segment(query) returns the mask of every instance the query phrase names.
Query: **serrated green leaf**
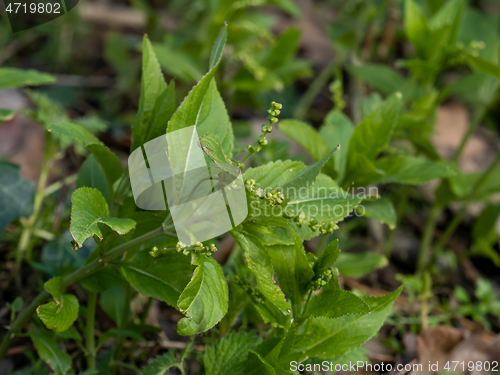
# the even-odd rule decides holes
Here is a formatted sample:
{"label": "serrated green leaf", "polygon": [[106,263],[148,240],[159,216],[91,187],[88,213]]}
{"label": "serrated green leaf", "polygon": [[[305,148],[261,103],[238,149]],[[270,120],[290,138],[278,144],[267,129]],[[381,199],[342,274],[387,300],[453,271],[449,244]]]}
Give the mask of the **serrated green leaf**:
{"label": "serrated green leaf", "polygon": [[224,24],[221,28],[221,29],[217,38],[215,41],[211,51],[209,66],[209,70],[213,69],[217,64],[221,58],[226,43],[227,37],[227,24]]}
{"label": "serrated green leaf", "polygon": [[305,251],[300,237],[291,227],[285,219],[281,220],[276,220],[275,225],[279,226],[283,226],[289,231],[289,235],[293,241],[293,245],[273,245],[268,247],[271,262],[277,274],[280,286],[292,303],[300,303],[307,290],[307,285],[314,277],[314,273],[307,260]]}
{"label": "serrated green leaf", "polygon": [[347,159],[348,148],[351,137],[354,131],[354,127],[351,121],[341,111],[331,111],[326,117],[324,122],[319,131],[320,136],[325,140],[331,149],[339,145],[342,147],[333,155],[335,170],[337,174],[336,180],[341,184],[344,178],[345,174]]}
{"label": "serrated green leaf", "polygon": [[[395,94],[385,101],[380,107],[361,122],[355,129],[350,140],[346,163],[351,164],[350,158],[357,153],[364,155],[368,160],[374,160],[379,153],[385,149],[391,137],[399,116],[399,112],[402,105],[402,94]],[[348,170],[352,169],[348,166]]]}
{"label": "serrated green leaf", "polygon": [[134,126],[133,131],[132,151],[150,139],[146,139],[151,132],[152,115],[159,98],[166,90],[167,86],[161,68],[149,39],[146,35],[143,40],[142,51],[142,67],[141,90],[137,120]]}
{"label": "serrated green leaf", "polygon": [[233,332],[217,341],[211,345],[206,347],[205,353],[203,357],[203,362],[206,375],[230,375],[241,374],[245,369],[249,351],[261,340],[254,335],[255,331],[247,332],[242,330],[237,333]]}
{"label": "serrated green leaf", "polygon": [[350,277],[361,277],[378,268],[384,267],[389,263],[385,256],[371,252],[364,252],[362,253],[341,253],[335,265],[341,274]]}
{"label": "serrated green leaf", "polygon": [[260,188],[275,188],[281,186],[306,167],[302,162],[289,160],[283,161],[279,160],[275,162],[270,162],[261,166],[253,168],[248,168],[243,175],[244,180],[254,179]]}
{"label": "serrated green leaf", "polygon": [[253,351],[250,350],[246,367],[245,375],[251,375],[255,374],[264,375],[274,375],[276,374],[272,366],[263,359],[261,355]]}
{"label": "serrated green leaf", "polygon": [[230,233],[244,252],[247,263],[250,270],[256,278],[258,288],[270,302],[274,305],[284,314],[288,311],[290,307],[286,300],[284,295],[280,288],[274,283],[273,278],[274,272],[268,252],[258,237],[246,232],[241,232],[234,230],[230,232]]}
{"label": "serrated green leaf", "polygon": [[224,316],[227,312],[228,306],[228,286],[220,266],[214,259],[203,254],[195,254],[192,255],[192,263],[198,266],[195,270],[191,280],[182,293],[177,302],[178,309],[187,316],[179,321],[176,330],[179,335],[191,335],[206,331],[214,327]]}
{"label": "serrated green leaf", "polygon": [[342,220],[350,214],[358,204],[362,201],[363,197],[353,194],[353,189],[351,192],[342,190],[331,178],[323,174],[319,174],[315,182],[306,187],[302,187],[297,189],[296,197],[290,199],[287,203],[286,210],[293,209],[296,214],[302,212],[310,218],[322,222],[332,222],[336,223]]}
{"label": "serrated green leaf", "polygon": [[188,94],[179,107],[178,107],[168,125],[168,133],[191,126],[195,125],[199,135],[208,134],[214,134],[218,136],[222,146],[228,157],[232,157],[232,153],[234,141],[234,136],[228,114],[213,77],[218,66],[218,62],[198,83]]}
{"label": "serrated green leaf", "polygon": [[96,235],[101,239],[103,235],[97,223],[104,223],[119,234],[125,234],[134,228],[136,223],[132,220],[127,218],[109,218],[109,209],[106,201],[100,192],[96,189],[85,187],[77,189],[71,196],[72,205],[70,230],[73,238],[81,248],[84,241],[91,236]]}
{"label": "serrated green leaf", "polygon": [[391,312],[392,305],[402,291],[403,286],[393,292],[381,297],[365,297],[364,301],[368,306],[370,314],[356,315],[347,315],[335,319],[323,318],[312,318],[308,333],[297,338],[297,347],[304,351],[309,357],[318,356],[324,358],[339,356],[351,352],[362,345],[377,333]]}
{"label": "serrated green leaf", "polygon": [[24,179],[19,172],[19,166],[11,163],[2,161],[0,164],[0,234],[4,231],[7,226],[14,220],[22,216],[30,216],[33,210],[33,205],[35,188],[35,184]]}
{"label": "serrated green leaf", "polygon": [[48,124],[47,130],[58,136],[64,136],[75,140],[81,143],[94,155],[106,174],[110,187],[123,173],[123,168],[117,156],[112,152],[90,132],[82,126],[67,122]]}
{"label": "serrated green leaf", "polygon": [[147,130],[144,136],[143,142],[145,143],[160,136],[165,133],[169,122],[176,108],[176,101],[175,82],[172,80],[166,89],[158,96],[151,116],[150,123],[147,127]]}
{"label": "serrated green leaf", "polygon": [[94,156],[90,155],[84,162],[80,168],[77,178],[76,185],[76,189],[86,186],[86,187],[95,188],[100,191],[108,204],[111,203],[110,192],[110,188],[109,183],[103,169]]}
{"label": "serrated green leaf", "polygon": [[426,183],[434,179],[448,177],[454,174],[453,170],[446,165],[445,163],[429,161],[425,159],[407,155],[405,156],[396,156],[379,159],[375,162],[375,166],[379,169],[384,171],[385,173],[378,181],[378,183],[394,183],[414,185],[418,185]]}
{"label": "serrated green leaf", "polygon": [[466,56],[466,60],[471,69],[484,73],[497,78],[500,78],[500,66],[480,57],[475,56],[467,52]]}
{"label": "serrated green leaf", "polygon": [[370,185],[374,182],[379,180],[385,172],[376,168],[375,164],[364,155],[360,153],[354,153],[347,156],[349,157],[345,176],[342,183],[342,186],[347,189]]}
{"label": "serrated green leaf", "polygon": [[178,368],[181,366],[177,363],[176,354],[173,350],[155,358],[144,370],[143,375],[162,375],[166,373],[169,369],[174,368]]}
{"label": "serrated green leaf", "polygon": [[205,154],[214,162],[218,164],[222,164],[226,163],[233,164],[233,162],[226,156],[219,139],[217,135],[213,134],[207,134],[200,137],[199,142]]}
{"label": "serrated green leaf", "polygon": [[35,86],[55,83],[55,78],[51,75],[34,70],[24,70],[13,68],[0,68],[0,89],[14,88],[18,87],[27,86]]}
{"label": "serrated green leaf", "polygon": [[395,228],[397,221],[397,217],[395,209],[392,202],[389,199],[383,198],[377,200],[371,201],[364,201],[358,208],[358,213],[362,215],[388,225],[391,230]]}
{"label": "serrated green leaf", "polygon": [[326,164],[333,154],[339,148],[334,148],[324,157],[314,164],[303,169],[286,182],[281,186],[283,193],[288,200],[293,200],[300,197],[300,189],[304,188],[308,189],[313,185],[322,168]]}
{"label": "serrated green leaf", "polygon": [[70,328],[76,320],[78,316],[79,305],[78,300],[76,297],[70,294],[63,294],[63,277],[56,277],[48,280],[44,285],[45,290],[53,296],[54,300],[46,304],[39,306],[36,311],[39,317],[48,329],[56,328],[57,332],[63,332]]}
{"label": "serrated green leaf", "polygon": [[276,43],[273,48],[269,55],[264,64],[265,67],[269,67],[275,69],[281,66],[290,58],[296,53],[301,33],[299,29],[293,28],[289,28],[280,35],[276,41]]}
{"label": "serrated green leaf", "polygon": [[54,336],[51,334],[39,328],[29,329],[28,333],[34,344],[38,354],[42,360],[48,364],[53,371],[62,374],[67,374],[71,366],[72,360],[70,355],[64,352],[60,349]]}
{"label": "serrated green leaf", "polygon": [[[296,120],[284,120],[279,122],[279,130],[289,138],[295,141],[301,146],[313,157],[316,162],[329,153],[333,147],[329,146],[318,132],[309,124]],[[329,173],[335,174],[335,167],[333,159],[330,159],[326,164]]]}
{"label": "serrated green leaf", "polygon": [[139,251],[121,267],[122,274],[132,287],[142,294],[146,296],[155,298],[165,302],[172,306],[176,306],[180,295],[190,280],[190,275],[194,269],[187,257],[174,251],[163,254],[153,260],[147,251]]}
{"label": "serrated green leaf", "polygon": [[78,316],[79,304],[76,296],[69,294],[62,294],[59,301],[53,301],[46,304],[42,305],[37,308],[37,315],[47,328],[52,329],[56,328],[57,332],[62,332],[68,329],[76,320]]}
{"label": "serrated green leaf", "polygon": [[368,305],[360,298],[350,292],[341,290],[331,290],[329,291],[324,291],[311,299],[307,307],[306,314],[307,316],[320,317],[324,317],[332,319],[340,317],[349,314],[364,314],[370,312]]}
{"label": "serrated green leaf", "polygon": [[354,66],[354,65],[347,67],[349,72],[367,83],[374,88],[386,95],[390,95],[397,92],[402,92],[404,100],[407,100],[416,89],[414,84],[404,78],[395,71],[386,65],[370,64],[359,66]]}
{"label": "serrated green leaf", "polygon": [[430,31],[428,26],[427,21],[421,8],[415,0],[406,0],[405,3],[404,22],[406,35],[408,38],[414,45],[417,51],[421,57],[425,57],[425,52],[427,48],[429,35]]}
{"label": "serrated green leaf", "polygon": [[314,265],[314,271],[316,275],[320,275],[330,267],[336,262],[339,256],[341,251],[338,246],[340,241],[337,239],[331,242],[323,251],[321,255],[317,260]]}

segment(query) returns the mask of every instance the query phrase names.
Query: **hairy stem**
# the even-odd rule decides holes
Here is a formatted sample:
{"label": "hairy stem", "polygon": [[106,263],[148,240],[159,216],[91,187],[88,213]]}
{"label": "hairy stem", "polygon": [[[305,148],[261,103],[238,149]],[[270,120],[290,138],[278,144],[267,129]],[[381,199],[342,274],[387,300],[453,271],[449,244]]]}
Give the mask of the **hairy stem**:
{"label": "hairy stem", "polygon": [[[106,263],[110,262],[122,254],[144,243],[163,235],[165,231],[171,228],[162,226],[146,234],[114,248],[108,252],[101,258],[93,261],[81,268],[64,277],[63,284],[64,288],[92,274],[106,265]],[[0,348],[0,363],[6,354],[14,337],[18,334],[24,325],[29,321],[39,305],[40,305],[50,298],[50,294],[43,290],[18,317],[4,336]]]}
{"label": "hairy stem", "polygon": [[87,368],[91,369],[96,367],[96,357],[94,335],[95,312],[96,308],[97,294],[96,292],[89,292],[88,298],[87,311],[87,318],[85,330],[85,336],[87,355]]}

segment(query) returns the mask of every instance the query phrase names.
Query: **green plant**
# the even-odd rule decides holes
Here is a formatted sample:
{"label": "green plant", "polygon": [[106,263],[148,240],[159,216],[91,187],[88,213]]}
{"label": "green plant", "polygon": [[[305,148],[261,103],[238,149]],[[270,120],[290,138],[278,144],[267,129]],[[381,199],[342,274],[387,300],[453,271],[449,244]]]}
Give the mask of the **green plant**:
{"label": "green plant", "polygon": [[[321,170],[336,176],[343,170],[345,187],[362,180],[363,175],[344,165],[345,159],[331,157],[338,148],[325,145],[312,166],[290,160],[272,162],[244,171],[249,214],[245,221],[229,233],[238,244],[223,267],[211,255],[217,247],[211,242],[186,246],[178,242],[171,216],[168,212],[150,212],[139,210],[132,199],[128,171],[123,171],[118,158],[83,125],[76,124],[42,106],[34,115],[48,130],[46,147],[51,156],[61,153],[69,143],[85,148],[89,154],[77,176],[77,189],[72,193],[69,231],[73,239],[71,247],[65,227],[57,228],[62,237],[45,245],[45,256],[54,250],[75,255],[75,260],[60,265],[43,262],[39,268],[53,277],[43,283],[43,290],[19,313],[19,300],[11,304],[13,320],[0,345],[0,359],[26,326],[40,358],[58,373],[73,373],[76,369],[73,357],[85,356],[87,373],[115,372],[118,367],[138,372],[134,348],[146,332],[158,330],[143,323],[153,298],[166,302],[186,316],[177,323],[177,334],[191,336],[210,331],[198,338],[208,345],[205,353],[199,353],[198,359],[206,374],[235,373],[291,373],[290,362],[315,361],[319,358],[334,361],[349,353],[363,357],[361,346],[379,331],[402,288],[381,297],[360,297],[339,287],[339,273],[353,272],[349,257],[340,257],[339,240],[329,242],[315,254],[305,252],[303,240],[333,233],[337,226],[367,196],[351,196]],[[200,146],[214,163],[233,163],[243,168],[243,163],[233,158],[234,137],[228,115],[214,79],[226,40],[226,29],[224,25],[212,49],[209,69],[176,110],[173,83],[166,84],[152,45],[146,36],[143,43],[143,69],[139,110],[133,131],[132,150],[162,134],[195,125],[201,135]],[[346,157],[370,162],[386,145],[401,102],[397,94],[383,105],[383,109],[353,131],[353,146]],[[144,369],[145,374],[159,374],[174,366],[185,374],[184,361],[194,349],[189,345],[179,358],[171,351],[157,358]],[[31,215],[29,230],[37,229],[37,217],[51,199],[42,177],[35,194],[38,211],[20,210],[16,216]],[[264,125],[256,145],[248,147],[249,157],[267,144],[266,134],[271,132],[282,105],[273,101],[269,113],[269,124]],[[149,297],[141,315],[130,310],[133,296]],[[97,302],[113,322],[112,328],[95,319]],[[364,151],[366,139],[362,132],[380,133],[375,144]],[[300,194],[303,188],[312,194],[317,190],[329,193],[306,201]],[[97,354],[111,338],[116,344],[98,362]],[[71,355],[59,347],[58,342],[74,342],[77,349]],[[66,289],[75,284],[87,291],[78,297]],[[371,258],[363,258],[369,269],[380,264],[380,257]],[[258,335],[252,329],[263,321],[267,328]],[[336,112],[342,126],[352,126]],[[132,350],[123,350],[128,339]],[[243,325],[240,316],[252,321]],[[322,205],[329,209],[312,210]],[[2,198],[9,192],[2,188]]]}
{"label": "green plant", "polygon": [[458,309],[458,313],[463,316],[471,316],[474,321],[480,322],[489,329],[491,329],[491,324],[486,316],[490,315],[496,318],[500,317],[500,301],[497,299],[495,291],[487,280],[478,278],[474,295],[478,301],[473,302],[467,291],[462,286],[456,286],[454,293],[456,299],[461,303]]}

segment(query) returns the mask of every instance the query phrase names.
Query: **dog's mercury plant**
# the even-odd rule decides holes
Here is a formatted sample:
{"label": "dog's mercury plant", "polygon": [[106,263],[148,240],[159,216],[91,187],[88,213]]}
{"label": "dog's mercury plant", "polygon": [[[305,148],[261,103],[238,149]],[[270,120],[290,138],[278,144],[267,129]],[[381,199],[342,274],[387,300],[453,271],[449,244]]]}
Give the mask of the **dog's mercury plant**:
{"label": "dog's mercury plant", "polygon": [[[321,359],[332,360],[348,353],[357,353],[365,342],[375,335],[391,312],[391,308],[402,288],[381,297],[361,297],[341,289],[336,264],[340,252],[338,239],[332,242],[319,254],[306,253],[302,241],[332,233],[350,212],[304,213],[320,203],[330,207],[353,207],[364,199],[358,197],[342,199],[326,197],[303,201],[297,191],[323,186],[329,191],[340,189],[338,184],[324,172],[339,173],[338,157],[331,161],[337,145],[324,150],[311,167],[291,160],[273,162],[246,170],[243,176],[250,207],[257,202],[245,220],[229,232],[237,244],[227,262],[222,267],[212,255],[217,249],[215,240],[186,246],[178,240],[171,216],[168,212],[141,211],[133,203],[127,171],[122,171],[116,156],[83,127],[68,121],[47,126],[55,140],[72,139],[88,149],[94,167],[101,171],[102,178],[98,181],[89,180],[73,192],[70,229],[76,251],[89,242],[95,241],[96,247],[83,267],[45,281],[45,289],[13,321],[0,347],[0,358],[4,356],[13,340],[23,332],[29,323],[35,325],[27,331],[41,358],[60,374],[73,373],[73,357],[59,348],[58,341],[74,340],[87,361],[88,372],[100,367],[134,366],[134,351],[123,350],[126,339],[142,340],[139,333],[142,326],[129,314],[131,297],[136,294],[160,300],[179,310],[185,316],[177,322],[177,333],[207,343],[207,350],[198,357],[206,375],[246,373],[289,374],[291,361],[303,362]],[[166,110],[176,105],[173,84],[167,85],[148,38],[144,38],[142,88],[139,111],[133,133],[134,149],[160,135],[195,125],[201,137],[199,145],[207,156],[222,168],[227,164],[242,165],[233,154],[234,138],[230,121],[214,78],[226,39],[225,26],[214,44],[209,72],[201,79],[175,111]],[[397,98],[391,98],[377,117],[359,126],[354,132],[353,163],[360,163],[358,154],[368,152],[361,143],[369,140],[357,131],[382,133],[384,124],[392,124],[399,108]],[[189,346],[179,360],[173,350],[163,354],[138,371],[145,374],[162,374],[172,367],[182,368]],[[267,144],[266,136],[277,122],[282,105],[272,101],[268,119],[256,144],[248,147],[248,157]],[[110,303],[117,303],[111,316],[118,328],[96,334],[101,328],[94,318],[98,299],[106,312]],[[269,325],[259,336],[240,320],[250,310],[257,314],[253,319]],[[108,355],[97,359],[97,351],[113,338],[115,342]],[[75,282],[87,291],[87,297],[65,292]],[[86,297],[87,306],[82,310],[79,305]]]}

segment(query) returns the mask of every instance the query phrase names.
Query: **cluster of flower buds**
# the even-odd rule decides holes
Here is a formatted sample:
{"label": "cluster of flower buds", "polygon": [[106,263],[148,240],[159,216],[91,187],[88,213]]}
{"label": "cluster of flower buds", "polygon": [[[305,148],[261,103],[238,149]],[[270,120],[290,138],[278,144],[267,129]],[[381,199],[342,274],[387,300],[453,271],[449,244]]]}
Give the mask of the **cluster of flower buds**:
{"label": "cluster of flower buds", "polygon": [[265,302],[265,298],[258,288],[254,288],[252,287],[246,282],[239,277],[237,275],[233,280],[235,284],[239,286],[242,289],[255,300],[255,302],[261,304]]}
{"label": "cluster of flower buds", "polygon": [[281,112],[282,104],[272,101],[270,107],[267,112],[269,114],[267,118],[270,124],[263,124],[261,128],[263,134],[259,137],[256,145],[248,145],[247,150],[251,152],[257,152],[261,150],[262,146],[266,146],[268,143],[266,136],[267,134],[272,132],[272,125],[278,122],[278,117]]}
{"label": "cluster of flower buds", "polygon": [[343,98],[343,85],[341,80],[337,79],[332,82],[332,83],[329,87],[330,91],[332,94],[332,100],[334,103],[336,110],[341,111],[345,108],[346,104]]}
{"label": "cluster of flower buds", "polygon": [[250,179],[245,181],[245,185],[249,192],[255,197],[261,199],[266,199],[271,206],[280,205],[285,199],[284,194],[276,189],[273,189],[268,192],[264,189],[260,188],[255,188],[256,183],[254,179]]}
{"label": "cluster of flower buds", "polygon": [[202,253],[206,254],[207,256],[211,256],[213,252],[217,251],[217,250],[216,246],[212,243],[208,246],[204,246],[202,243],[198,242],[191,246],[188,246],[179,241],[176,245],[176,250],[179,254],[181,252],[185,255],[189,255],[191,252]]}
{"label": "cluster of flower buds", "polygon": [[308,288],[311,290],[318,290],[320,289],[328,283],[332,278],[334,274],[331,268],[326,269],[324,272],[309,283]]}
{"label": "cluster of flower buds", "polygon": [[301,211],[297,216],[292,208],[287,210],[285,210],[283,215],[285,218],[292,219],[299,228],[305,226],[309,226],[310,229],[314,231],[319,230],[321,234],[332,234],[335,229],[336,231],[339,227],[333,222],[324,223],[320,222],[315,219],[310,219],[305,213]]}
{"label": "cluster of flower buds", "polygon": [[462,43],[457,43],[456,45],[445,47],[446,51],[449,56],[448,61],[451,66],[465,64],[467,61],[467,55],[469,54],[478,58],[480,50],[485,48],[485,43],[481,41],[477,41],[473,40],[467,46]]}

